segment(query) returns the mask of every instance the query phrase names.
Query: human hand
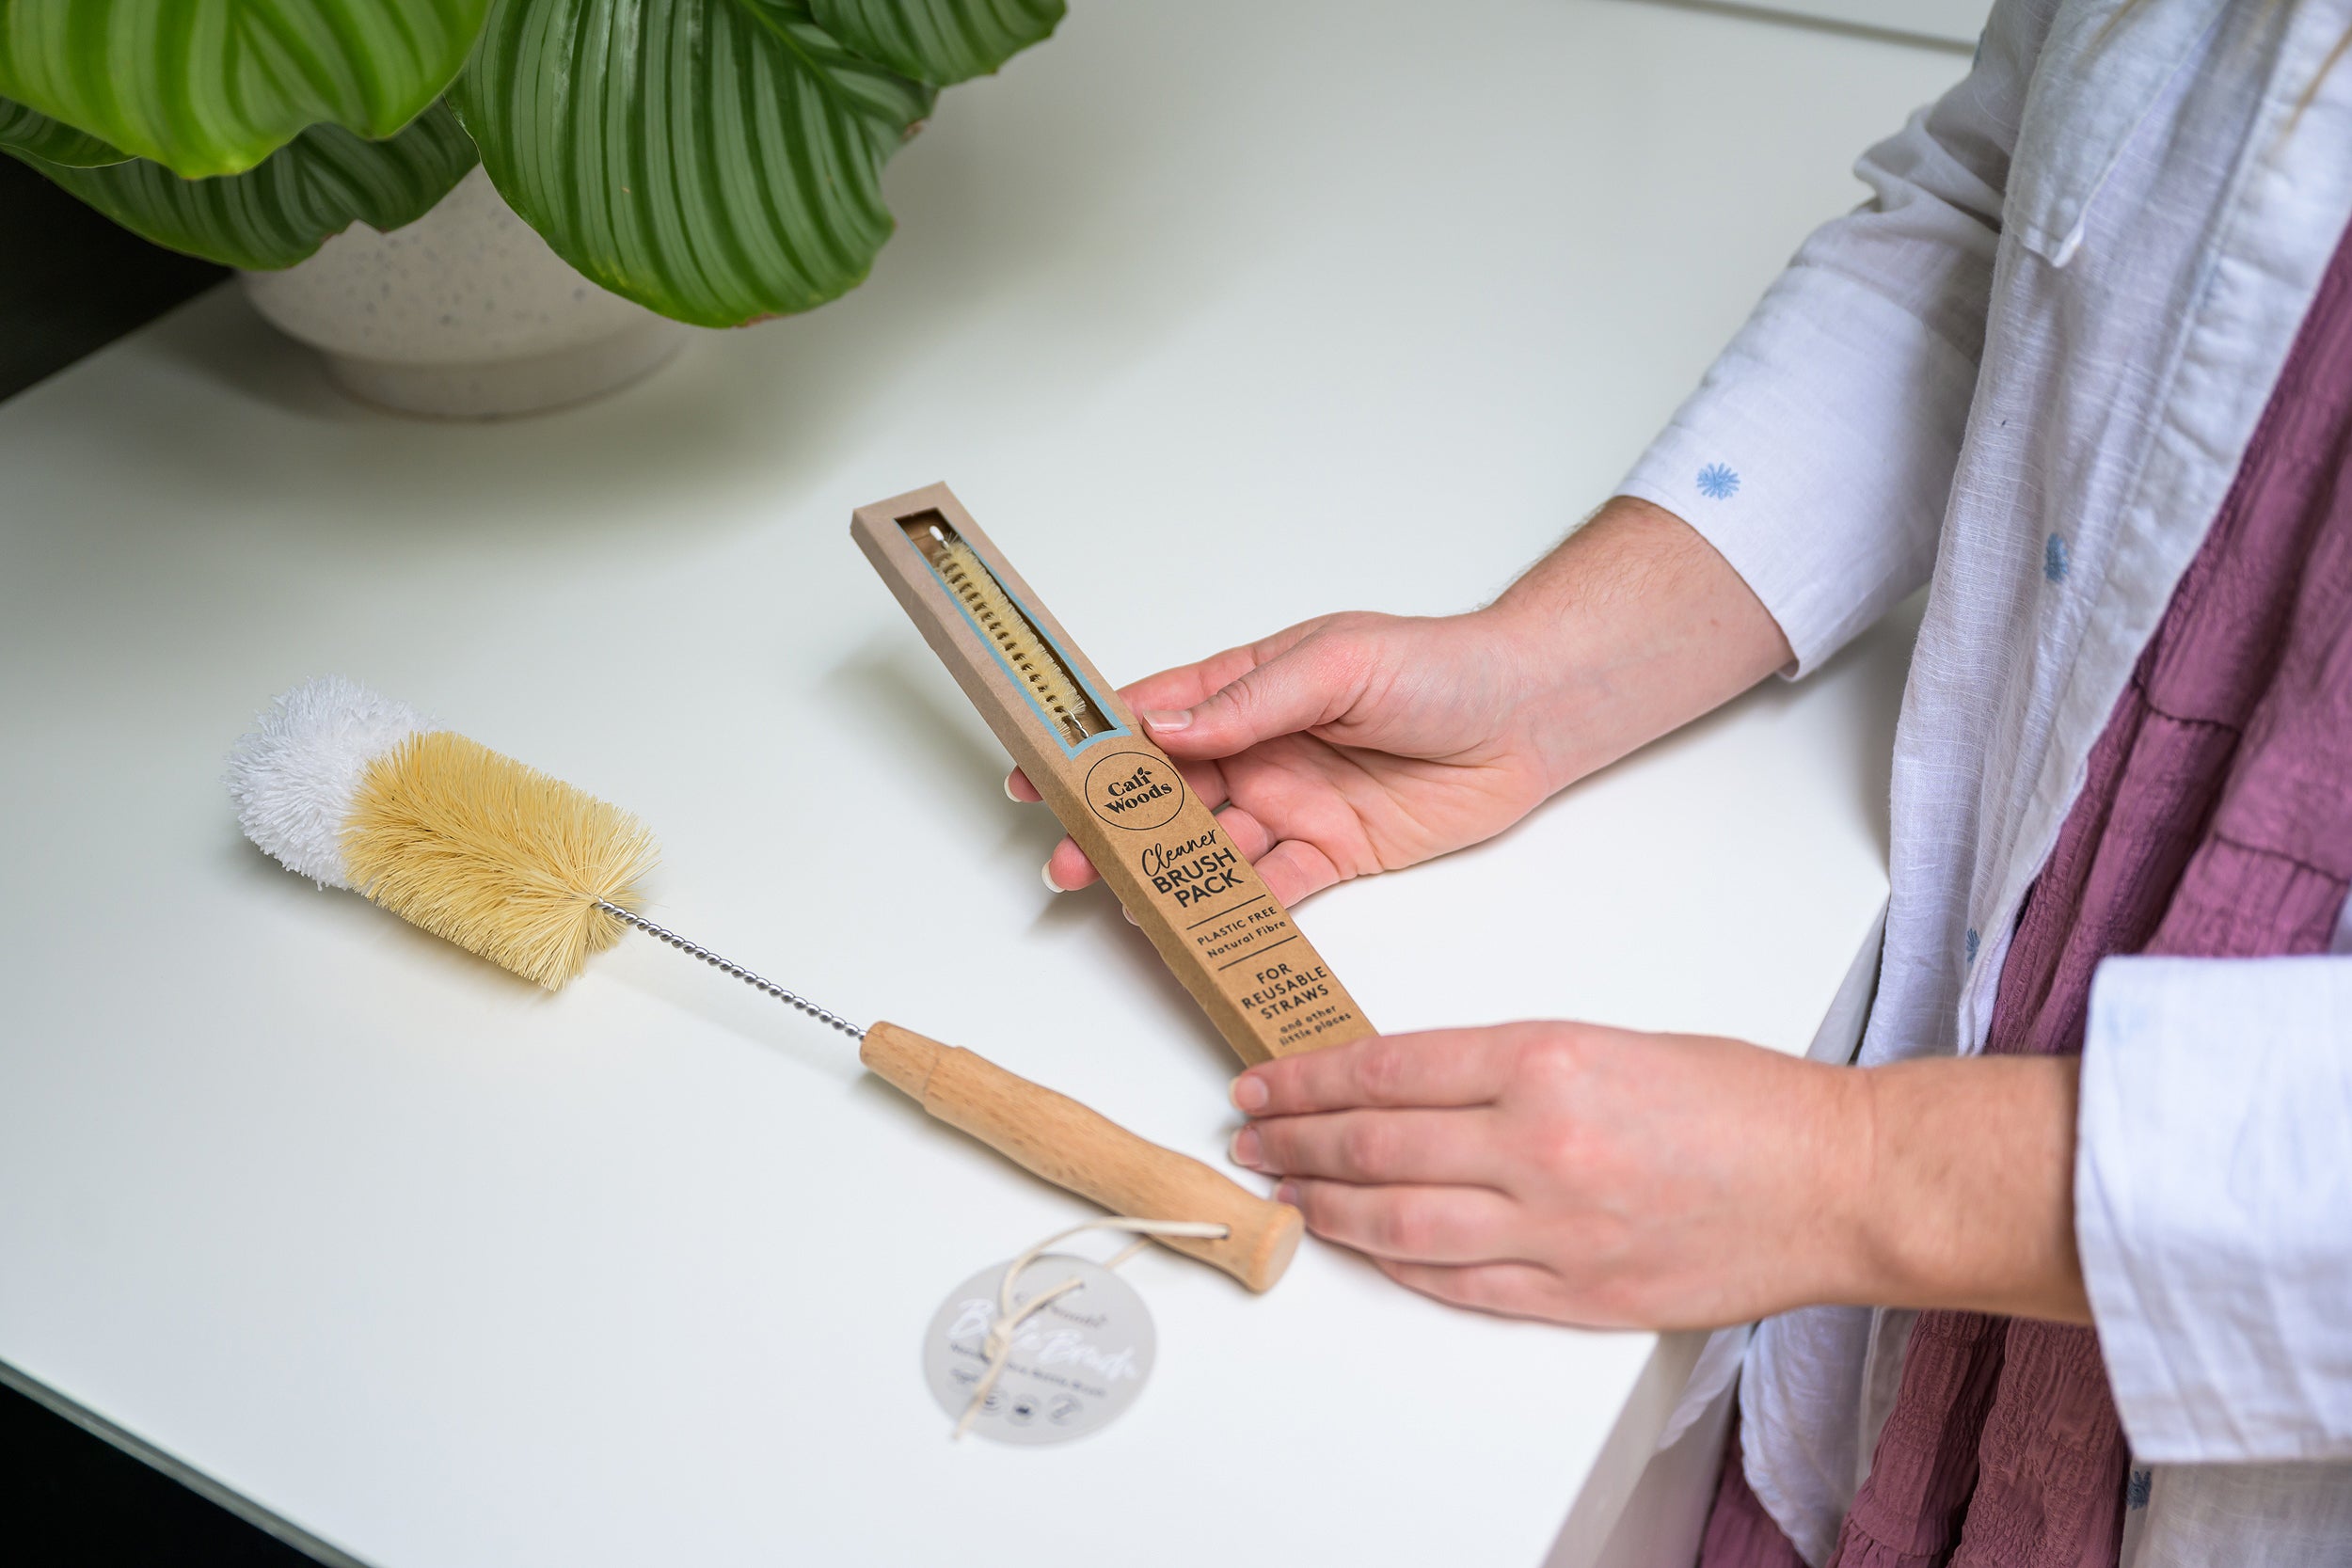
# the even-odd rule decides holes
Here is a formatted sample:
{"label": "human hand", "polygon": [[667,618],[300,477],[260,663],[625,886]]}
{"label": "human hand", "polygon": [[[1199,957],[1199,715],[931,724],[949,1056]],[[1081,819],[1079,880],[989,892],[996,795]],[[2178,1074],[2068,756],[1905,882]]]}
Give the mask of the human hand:
{"label": "human hand", "polygon": [[[1409,864],[1486,838],[1517,820],[1555,788],[1533,729],[1525,663],[1505,626],[1481,614],[1431,619],[1354,612],[1310,620],[1267,639],[1137,681],[1121,693],[1278,899],[1287,905],[1343,879]],[[1045,877],[1058,891],[1074,891],[1097,879],[1075,842],[1064,837],[1048,861]],[[1016,768],[1006,785],[1016,800],[1038,800],[1036,787]]]}
{"label": "human hand", "polygon": [[[1732,696],[1788,661],[1788,642],[1740,576],[1688,524],[1653,505],[1618,497],[1483,611],[1428,620],[1357,612],[1311,620],[1265,640],[1152,676],[1123,690],[1129,703],[1285,905],[1350,877],[1404,866],[1485,839],[1509,826],[1549,795]],[[1096,879],[1082,851],[1066,838],[1052,852],[1044,875],[1056,891],[1076,890]],[[1016,769],[1006,783],[1014,800],[1037,801],[1038,790]]]}
{"label": "human hand", "polygon": [[1740,1322],[1804,1302],[1844,1298],[1851,1216],[1834,1197],[1867,1176],[1867,1117],[1853,1093],[1858,1077],[1724,1038],[1652,1035],[1573,1023],[1534,1022],[1369,1038],[1259,1065],[1235,1080],[1234,1102],[1252,1118],[1233,1139],[1235,1162],[1284,1179],[1277,1196],[1300,1207],[1311,1232],[1359,1251],[1401,1284],[1461,1307],[1590,1326],[1686,1327]]}
{"label": "human hand", "polygon": [[1277,1196],[1300,1207],[1311,1231],[1364,1253],[1391,1278],[1441,1300],[1493,1312],[1594,1326],[1711,1327],[1815,1303],[1963,1307],[2086,1323],[2089,1309],[2073,1237],[2072,1184],[2075,1064],[2067,1058],[1951,1058],[1866,1069],[1820,1065],[1729,1039],[1636,1033],[1577,1023],[1533,1022],[1368,1038],[1258,1065],[1235,1079],[1233,1101],[1250,1118],[1232,1143],[1235,1162],[1282,1179]]}

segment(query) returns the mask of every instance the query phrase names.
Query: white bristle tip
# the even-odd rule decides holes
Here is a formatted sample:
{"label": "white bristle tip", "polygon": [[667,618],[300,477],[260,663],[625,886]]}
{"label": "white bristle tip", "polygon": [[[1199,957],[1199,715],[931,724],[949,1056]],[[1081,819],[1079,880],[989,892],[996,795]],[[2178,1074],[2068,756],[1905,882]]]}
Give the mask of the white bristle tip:
{"label": "white bristle tip", "polygon": [[247,837],[288,867],[324,885],[350,886],[340,839],[366,767],[407,738],[436,727],[414,709],[341,676],[325,676],[304,682],[276,698],[231,751],[224,779]]}

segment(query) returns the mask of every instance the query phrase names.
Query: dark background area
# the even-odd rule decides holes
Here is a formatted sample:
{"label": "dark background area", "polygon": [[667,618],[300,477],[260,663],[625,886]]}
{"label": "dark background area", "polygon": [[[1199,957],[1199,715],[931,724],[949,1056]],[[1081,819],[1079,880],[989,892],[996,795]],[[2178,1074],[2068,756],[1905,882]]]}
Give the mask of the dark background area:
{"label": "dark background area", "polygon": [[0,1560],[27,1568],[318,1568],[310,1558],[230,1513],[141,1461],[14,1390],[0,1386]]}
{"label": "dark background area", "polygon": [[[0,1385],[0,1560],[23,1568],[172,1568],[198,1564],[229,1568],[310,1568],[312,1560],[23,1394]],[[151,245],[88,209],[12,159],[0,155],[0,400],[15,394],[228,276],[224,268]]]}
{"label": "dark background area", "polygon": [[9,396],[228,276],[226,268],[151,245],[87,208],[11,158],[0,156],[0,399]]}

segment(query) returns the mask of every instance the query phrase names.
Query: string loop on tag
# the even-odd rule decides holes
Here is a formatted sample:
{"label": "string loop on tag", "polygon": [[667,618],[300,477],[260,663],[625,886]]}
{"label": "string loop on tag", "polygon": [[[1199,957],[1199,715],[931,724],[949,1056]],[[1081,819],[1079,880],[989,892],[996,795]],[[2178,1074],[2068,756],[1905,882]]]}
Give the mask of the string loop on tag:
{"label": "string loop on tag", "polygon": [[988,1330],[983,1348],[987,1367],[950,1437],[958,1440],[968,1431],[1006,1370],[1017,1328],[1051,1303],[1083,1285],[1075,1275],[1042,1291],[1016,1307],[1011,1299],[1015,1284],[1029,1266],[1055,1244],[1091,1230],[1122,1231],[1138,1237],[1101,1265],[1107,1270],[1115,1270],[1145,1247],[1155,1235],[1221,1240],[1230,1234],[1230,1227],[1221,1223],[1152,1220],[1129,1216],[1112,1216],[1086,1222],[1050,1236],[1031,1246],[1008,1265],[999,1285],[996,1317]]}

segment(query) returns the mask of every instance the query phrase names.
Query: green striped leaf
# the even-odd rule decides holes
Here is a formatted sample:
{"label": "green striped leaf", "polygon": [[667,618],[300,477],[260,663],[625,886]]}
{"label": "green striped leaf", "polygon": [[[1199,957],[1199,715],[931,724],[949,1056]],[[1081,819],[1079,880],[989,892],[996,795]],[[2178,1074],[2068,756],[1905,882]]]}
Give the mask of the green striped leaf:
{"label": "green striped leaf", "polygon": [[392,136],[439,96],[463,65],[490,0],[0,0],[0,93],[185,177],[201,177],[246,171],[312,123],[335,124],[374,139]]}
{"label": "green striped leaf", "polygon": [[913,78],[939,87],[995,71],[1015,54],[1049,37],[1066,12],[1065,0],[810,0],[814,20],[853,50]]}
{"label": "green striped leaf", "polygon": [[932,89],[855,55],[817,24],[799,0],[496,0],[477,52],[451,97],[501,195],[572,265],[608,289],[681,321],[721,327],[815,308],[860,283],[894,226],[880,196],[880,167],[929,109]]}
{"label": "green striped leaf", "polygon": [[28,153],[47,163],[76,167],[86,167],[124,162],[130,155],[94,136],[40,114],[25,106],[0,97],[0,150]]}
{"label": "green striped leaf", "polygon": [[235,266],[265,270],[289,266],[312,254],[325,240],[358,220],[387,230],[413,221],[438,201],[475,163],[474,147],[445,106],[437,103],[389,140],[369,141],[337,126],[314,126],[246,173],[191,181],[143,158],[99,167],[69,167],[18,150],[17,156],[107,216],[158,244]]}

